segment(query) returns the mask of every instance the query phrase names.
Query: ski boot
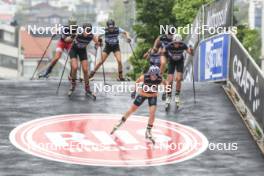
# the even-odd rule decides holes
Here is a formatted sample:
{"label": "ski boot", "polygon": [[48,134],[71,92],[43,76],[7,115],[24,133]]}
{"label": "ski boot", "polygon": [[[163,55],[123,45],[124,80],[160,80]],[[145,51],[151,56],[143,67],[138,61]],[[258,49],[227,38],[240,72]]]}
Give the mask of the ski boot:
{"label": "ski boot", "polygon": [[148,125],[145,133],[145,138],[149,140],[154,144],[155,144],[155,140],[153,138],[151,130],[153,126],[152,125]]}
{"label": "ski boot", "polygon": [[162,101],[165,101],[166,99],[166,93],[165,91],[162,95]]}
{"label": "ski boot", "polygon": [[39,80],[41,78],[46,78],[47,79],[48,78],[50,73],[52,72],[52,68],[54,67],[50,66],[49,66],[46,71],[42,74],[39,74],[38,76]]}
{"label": "ski boot", "polygon": [[71,84],[70,88],[68,92],[68,96],[71,97],[75,89],[76,85],[76,81],[74,78],[73,80],[71,76],[68,77],[68,78],[71,83]]}
{"label": "ski boot", "polygon": [[180,95],[178,94],[175,95],[175,100],[176,108],[178,109],[180,105]]}
{"label": "ski boot", "polygon": [[124,124],[126,120],[125,117],[121,117],[123,118],[115,125],[110,133],[111,135],[114,134],[115,131],[119,129],[122,125],[123,124]]}
{"label": "ski boot", "polygon": [[171,95],[168,94],[166,97],[165,110],[168,112],[170,108],[171,98],[172,100]]}
{"label": "ski boot", "polygon": [[126,81],[126,80],[123,76],[123,72],[121,70],[118,74],[118,78],[117,81]]}
{"label": "ski boot", "polygon": [[96,96],[91,92],[89,82],[85,84],[85,95],[95,101],[96,100]]}

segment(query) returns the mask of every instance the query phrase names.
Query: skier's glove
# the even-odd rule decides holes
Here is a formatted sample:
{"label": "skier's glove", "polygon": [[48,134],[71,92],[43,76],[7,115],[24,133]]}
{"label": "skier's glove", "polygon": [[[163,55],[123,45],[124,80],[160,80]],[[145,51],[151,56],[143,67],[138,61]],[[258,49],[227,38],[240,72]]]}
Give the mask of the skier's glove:
{"label": "skier's glove", "polygon": [[131,43],[131,38],[127,38],[127,42],[130,43]]}
{"label": "skier's glove", "polygon": [[131,98],[134,99],[135,99],[136,95],[136,91],[135,91],[131,93]]}

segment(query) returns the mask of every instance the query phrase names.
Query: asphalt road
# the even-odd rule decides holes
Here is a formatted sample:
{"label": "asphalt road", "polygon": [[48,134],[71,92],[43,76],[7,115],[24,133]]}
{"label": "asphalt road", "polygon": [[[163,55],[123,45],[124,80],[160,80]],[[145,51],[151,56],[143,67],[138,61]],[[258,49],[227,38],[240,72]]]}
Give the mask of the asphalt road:
{"label": "asphalt road", "polygon": [[[118,168],[75,165],[46,160],[24,153],[12,145],[8,138],[10,131],[21,123],[42,117],[54,115],[74,113],[124,113],[132,102],[128,94],[106,93],[98,93],[96,103],[84,97],[82,91],[76,91],[76,96],[71,100],[66,96],[68,87],[68,82],[63,82],[59,95],[55,95],[57,82],[53,81],[6,81],[0,80],[0,116],[1,120],[0,127],[0,176],[15,175],[21,176],[23,175],[27,176],[31,175],[38,176],[83,176],[87,175],[108,176],[143,176],[147,175],[158,176],[210,175],[215,176],[247,175],[262,176],[264,171],[264,159],[249,133],[235,109],[222,89],[221,85],[212,83],[200,83],[196,85],[197,93],[197,104],[193,104],[192,93],[192,85],[188,83],[183,84],[182,98],[183,102],[181,109],[177,113],[173,107],[168,114],[164,110],[164,104],[159,100],[158,104],[157,117],[163,119],[173,121],[190,126],[202,132],[208,139],[212,143],[237,143],[238,149],[235,151],[228,150],[222,151],[209,149],[200,155],[190,160],[175,164],[162,166],[127,168]],[[147,103],[145,103],[136,114],[146,116],[148,115]]]}

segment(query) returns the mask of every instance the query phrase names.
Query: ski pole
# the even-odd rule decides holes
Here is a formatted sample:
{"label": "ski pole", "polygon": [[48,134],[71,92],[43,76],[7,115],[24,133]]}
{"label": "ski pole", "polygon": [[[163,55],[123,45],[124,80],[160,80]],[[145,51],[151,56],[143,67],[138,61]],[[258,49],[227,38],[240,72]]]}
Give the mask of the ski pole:
{"label": "ski pole", "polygon": [[65,63],[62,74],[61,75],[58,87],[57,86],[56,94],[60,93],[59,92],[59,89],[61,85],[62,80],[66,67],[69,57],[69,54],[74,44],[75,38],[76,40],[77,35],[76,35],[73,40],[72,43],[71,47],[70,48],[67,53],[67,57]]}
{"label": "ski pole", "polygon": [[[104,67],[104,63],[102,63],[103,77],[104,85],[107,85],[109,84],[106,84],[105,73]],[[102,46],[101,48],[101,58],[102,56]]]}
{"label": "ski pole", "polygon": [[40,60],[36,67],[30,80],[33,80],[34,77],[36,72],[38,69],[47,51],[51,43],[51,42],[56,35],[57,34],[53,34],[49,41],[49,42],[46,48],[43,53],[43,55],[42,55]]}
{"label": "ski pole", "polygon": [[99,48],[95,47],[95,55],[94,68],[95,69],[97,62],[96,64],[97,60],[97,55],[98,49]]}
{"label": "ski pole", "polygon": [[137,58],[134,51],[132,46],[130,42],[129,41],[129,45],[133,54],[135,58]]}
{"label": "ski pole", "polygon": [[192,75],[193,89],[194,102],[196,105],[196,91],[195,86],[194,73],[194,67],[193,58],[192,60]]}

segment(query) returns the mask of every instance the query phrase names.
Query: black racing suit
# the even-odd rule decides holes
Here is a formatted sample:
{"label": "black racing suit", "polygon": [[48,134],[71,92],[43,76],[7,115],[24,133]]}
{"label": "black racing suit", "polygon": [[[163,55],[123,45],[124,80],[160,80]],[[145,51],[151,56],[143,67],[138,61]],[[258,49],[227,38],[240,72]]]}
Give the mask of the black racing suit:
{"label": "black racing suit", "polygon": [[86,48],[89,43],[93,40],[94,36],[91,32],[88,36],[84,36],[83,34],[77,36],[73,44],[69,54],[71,59],[73,58],[77,58],[78,55],[80,60],[80,61],[87,60],[87,52]]}
{"label": "black racing suit", "polygon": [[108,54],[110,54],[112,52],[116,53],[114,52],[120,51],[119,41],[118,37],[120,33],[120,28],[116,27],[114,27],[113,31],[110,31],[107,27],[105,30],[105,45],[106,43],[104,50],[102,51]]}
{"label": "black racing suit", "polygon": [[168,74],[174,74],[176,68],[177,72],[183,73],[184,69],[184,54],[183,56],[184,51],[188,49],[187,45],[185,43],[181,42],[179,47],[176,48],[173,43],[168,44],[166,47],[167,54],[168,58]]}
{"label": "black racing suit", "polygon": [[[144,80],[143,84],[142,91],[150,93],[156,93],[158,90],[158,86],[162,81],[162,77],[160,76],[159,75],[157,79],[153,81],[150,79],[150,75],[149,74],[145,74],[144,76]],[[157,104],[157,96],[151,97],[146,97],[141,95],[137,95],[136,99],[134,101],[134,105],[138,106],[142,105],[143,102],[147,99],[148,99],[148,102],[149,106],[156,106]],[[154,92],[147,90],[151,88],[152,88],[153,91],[154,89]]]}
{"label": "black racing suit", "polygon": [[161,65],[160,54],[158,53],[154,53],[150,52],[149,55],[149,59],[150,65],[154,65],[160,67]]}

